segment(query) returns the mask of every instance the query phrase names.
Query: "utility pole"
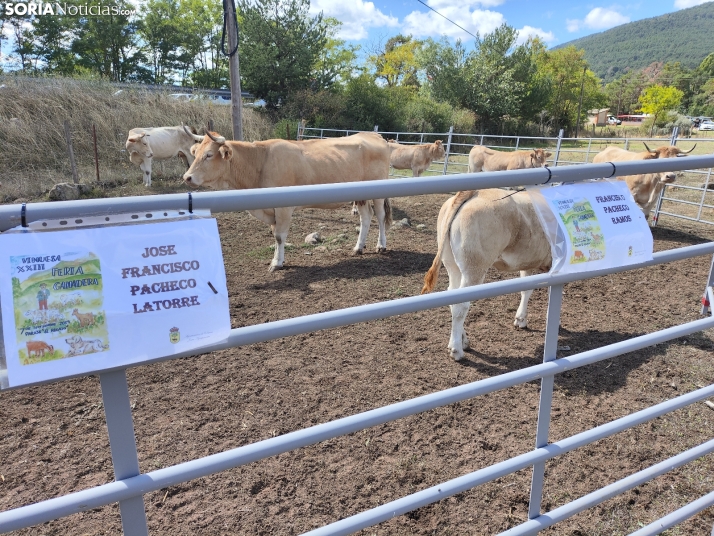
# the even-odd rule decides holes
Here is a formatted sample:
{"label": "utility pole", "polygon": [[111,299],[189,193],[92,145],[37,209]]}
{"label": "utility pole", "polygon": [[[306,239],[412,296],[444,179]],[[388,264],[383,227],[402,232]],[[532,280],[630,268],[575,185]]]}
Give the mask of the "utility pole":
{"label": "utility pole", "polygon": [[231,100],[233,131],[233,139],[239,141],[243,141],[242,118],[242,101],[239,68],[238,39],[238,28],[234,0],[223,0],[224,14],[224,26],[223,31],[228,33],[228,41],[229,51],[227,53],[222,45],[223,53],[229,57],[229,69],[231,93]]}
{"label": "utility pole", "polygon": [[584,67],[583,72],[581,79],[581,86],[579,103],[577,117],[576,129],[576,133],[575,137],[578,138],[579,134],[579,129],[581,114],[582,101],[583,97],[584,83],[584,79],[587,68],[588,67]]}

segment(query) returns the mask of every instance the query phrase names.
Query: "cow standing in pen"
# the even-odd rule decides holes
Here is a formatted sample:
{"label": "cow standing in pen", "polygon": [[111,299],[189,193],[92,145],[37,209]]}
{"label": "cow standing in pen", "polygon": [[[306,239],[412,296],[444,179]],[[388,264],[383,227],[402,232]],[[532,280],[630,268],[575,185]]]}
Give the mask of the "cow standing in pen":
{"label": "cow standing in pen", "polygon": [[[657,202],[660,194],[666,185],[674,182],[676,178],[675,172],[657,172],[653,173],[616,177],[620,180],[625,180],[635,201],[642,210],[647,218]],[[696,144],[688,151],[684,151],[674,146],[663,146],[651,151],[643,141],[646,151],[638,152],[629,151],[618,147],[612,146],[607,147],[593,158],[593,163],[613,162],[654,159],[686,156],[694,150]]]}
{"label": "cow standing in pen", "polygon": [[[206,186],[217,190],[280,187],[387,179],[389,171],[389,151],[386,140],[375,132],[365,132],[339,138],[306,140],[298,142],[277,139],[255,142],[229,141],[217,134],[209,132],[206,136],[191,135],[198,144],[191,149],[196,159],[182,178],[191,187]],[[344,202],[327,205],[310,205],[248,211],[251,215],[271,226],[275,240],[275,254],[270,266],[270,272],[280,268],[284,265],[284,249],[293,212],[300,208],[342,208]],[[379,226],[378,252],[386,251],[386,229],[391,223],[391,207],[388,199],[373,199],[372,203]],[[356,204],[360,215],[360,231],[354,253],[361,254],[364,250],[371,220],[371,208],[365,200]]]}
{"label": "cow standing in pen", "polygon": [[190,151],[192,146],[195,142],[192,136],[196,134],[196,130],[192,128],[192,134],[188,134],[181,125],[174,127],[136,128],[129,131],[128,137],[125,145],[131,162],[140,166],[143,173],[144,186],[151,187],[152,160],[166,160],[177,156],[183,160],[188,168],[194,159]]}
{"label": "cow standing in pen", "polygon": [[[550,244],[539,221],[528,193],[524,192],[509,194],[500,189],[460,192],[446,201],[442,206],[438,217],[437,232],[438,247],[436,256],[424,280],[422,294],[432,291],[435,287],[442,262],[448,271],[449,279],[449,290],[483,283],[487,271],[492,266],[501,271],[512,272],[520,271],[522,277],[549,270],[552,263]],[[464,350],[469,348],[469,341],[463,328],[471,302],[451,305],[452,325],[448,348],[450,356],[457,362],[464,357]],[[521,329],[527,327],[527,305],[533,290],[521,291],[521,301],[513,324]]]}
{"label": "cow standing in pen", "polygon": [[392,140],[389,141],[390,157],[390,165],[396,169],[411,169],[414,177],[419,177],[426,170],[427,170],[433,161],[444,158],[445,152],[442,140],[437,140],[431,144],[409,145],[402,145]]}
{"label": "cow standing in pen", "polygon": [[468,161],[468,173],[487,171],[485,172],[534,168],[543,167],[551,153],[547,152],[542,149],[522,150],[506,152],[494,150],[484,146],[476,145],[470,150]]}

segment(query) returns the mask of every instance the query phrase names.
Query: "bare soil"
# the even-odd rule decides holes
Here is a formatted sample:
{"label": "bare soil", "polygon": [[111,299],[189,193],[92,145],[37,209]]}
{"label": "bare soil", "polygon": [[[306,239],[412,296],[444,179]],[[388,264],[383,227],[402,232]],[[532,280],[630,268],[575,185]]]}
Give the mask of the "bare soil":
{"label": "bare soil", "polygon": [[[129,369],[128,374],[141,472],[146,472],[399,401],[534,365],[542,361],[547,293],[541,289],[532,295],[529,330],[515,330],[512,325],[519,296],[511,294],[472,305],[466,325],[473,346],[462,363],[455,363],[446,354],[451,314],[444,308]],[[298,534],[533,449],[540,384],[534,382],[359,432],[144,496],[151,534],[191,535]],[[377,230],[370,230],[369,253],[356,257],[350,254],[358,233],[348,207],[337,211],[307,210],[295,213],[284,270],[268,274],[272,240],[269,228],[246,213],[217,214],[229,287],[232,326],[237,327],[418,294],[436,249],[435,227],[438,211],[447,194],[394,199],[395,222],[407,217],[412,226],[389,230],[387,254],[373,254]],[[10,509],[114,480],[98,376],[0,393],[0,510]],[[556,378],[550,441],[555,441],[714,382],[714,333],[707,331],[573,371]],[[700,299],[712,259],[703,257],[566,285],[559,344],[572,354],[699,318]],[[702,402],[558,458],[547,464],[543,511],[550,510],[713,437],[714,412]],[[365,530],[363,534],[493,535],[526,520],[531,470],[524,470]],[[586,536],[627,534],[714,489],[713,456],[708,456],[553,526],[546,534]],[[24,535],[105,535],[122,534],[117,504],[15,532]],[[663,217],[653,232],[657,251],[714,240],[714,228]],[[666,534],[709,535],[714,521],[714,509],[708,509]],[[303,244],[303,237],[317,230],[326,238],[324,252]],[[488,281],[511,276],[491,271]],[[439,291],[447,287],[446,272],[442,270]],[[123,195],[119,188],[106,190],[103,195]]]}

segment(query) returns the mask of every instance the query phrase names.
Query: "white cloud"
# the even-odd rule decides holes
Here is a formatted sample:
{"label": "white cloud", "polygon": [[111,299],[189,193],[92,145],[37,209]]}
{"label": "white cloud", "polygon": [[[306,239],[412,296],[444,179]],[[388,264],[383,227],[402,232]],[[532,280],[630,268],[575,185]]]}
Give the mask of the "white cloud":
{"label": "white cloud", "polygon": [[[402,32],[418,38],[446,36],[452,38],[459,38],[466,42],[474,38],[466,32],[476,35],[478,31],[481,36],[492,32],[502,24],[506,22],[505,17],[500,13],[488,10],[471,9],[474,5],[484,3],[471,1],[463,2],[457,2],[453,0],[438,0],[430,2],[430,6],[439,5],[438,11],[443,17],[430,10],[426,12],[414,11],[405,17]],[[462,27],[467,31],[458,28],[454,23]],[[454,22],[449,22],[446,18]]]}
{"label": "white cloud", "polygon": [[395,27],[399,26],[398,18],[386,15],[376,8],[373,2],[366,2],[362,0],[341,0],[337,2],[333,0],[311,0],[310,14],[315,15],[322,11],[325,17],[333,17],[343,23],[337,35],[338,38],[346,40],[358,40],[367,38],[369,29],[377,27]]}
{"label": "white cloud", "polygon": [[547,44],[550,44],[556,41],[556,38],[552,31],[547,32],[539,28],[535,28],[527,25],[522,28],[518,30],[517,44],[519,45],[525,43],[529,37],[538,37],[542,40]]}
{"label": "white cloud", "polygon": [[600,7],[592,9],[585,18],[584,22],[587,27],[594,29],[607,29],[612,27],[630,22],[630,18],[614,10]]}
{"label": "white cloud", "polygon": [[[566,27],[569,32],[574,32],[579,30],[584,27],[596,30],[605,30],[623,24],[630,22],[630,18],[620,13],[614,9],[598,7],[591,10],[586,16],[584,20],[570,19],[566,19]],[[678,1],[694,1],[692,0],[675,0]]]}
{"label": "white cloud", "polygon": [[712,0],[675,0],[674,7],[678,9],[683,9],[693,7],[710,1]]}

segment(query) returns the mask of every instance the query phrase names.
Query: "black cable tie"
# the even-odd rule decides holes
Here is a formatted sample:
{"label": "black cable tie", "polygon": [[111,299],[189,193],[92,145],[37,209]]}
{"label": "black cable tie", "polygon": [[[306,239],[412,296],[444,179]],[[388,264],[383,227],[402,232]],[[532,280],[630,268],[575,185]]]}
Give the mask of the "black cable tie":
{"label": "black cable tie", "polygon": [[188,192],[188,212],[190,213],[194,212],[192,210],[193,205],[192,202],[192,193],[190,192]]}
{"label": "black cable tie", "polygon": [[21,223],[22,227],[28,227],[27,221],[26,218],[26,203],[23,202],[21,208]]}
{"label": "black cable tie", "polygon": [[614,163],[610,162],[607,163],[610,163],[612,165],[613,169],[613,170],[612,174],[608,177],[606,178],[610,178],[614,176],[616,172],[616,167]]}
{"label": "black cable tie", "polygon": [[552,173],[549,167],[547,166],[545,166],[545,169],[547,169],[549,174],[549,176],[547,180],[542,184],[548,184],[552,178]]}

